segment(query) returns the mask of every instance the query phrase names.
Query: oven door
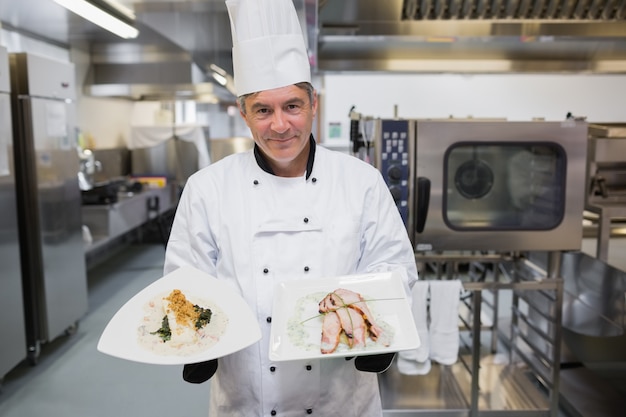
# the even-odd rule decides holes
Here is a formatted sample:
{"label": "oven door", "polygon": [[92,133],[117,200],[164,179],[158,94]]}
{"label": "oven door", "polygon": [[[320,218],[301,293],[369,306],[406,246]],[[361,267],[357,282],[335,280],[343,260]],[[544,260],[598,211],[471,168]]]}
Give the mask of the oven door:
{"label": "oven door", "polygon": [[580,250],[582,238],[582,217],[584,202],[587,124],[572,121],[552,122],[460,121],[418,121],[416,132],[416,203],[414,243],[418,251],[473,250],[515,251],[526,250]]}

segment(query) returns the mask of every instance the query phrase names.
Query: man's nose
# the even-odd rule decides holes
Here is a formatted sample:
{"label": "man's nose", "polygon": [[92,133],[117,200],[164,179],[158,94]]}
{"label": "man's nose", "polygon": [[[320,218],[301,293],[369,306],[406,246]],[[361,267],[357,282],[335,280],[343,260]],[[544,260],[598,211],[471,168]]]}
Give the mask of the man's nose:
{"label": "man's nose", "polygon": [[278,133],[282,133],[288,130],[288,125],[287,118],[284,112],[280,111],[275,111],[272,116],[272,130],[273,130]]}

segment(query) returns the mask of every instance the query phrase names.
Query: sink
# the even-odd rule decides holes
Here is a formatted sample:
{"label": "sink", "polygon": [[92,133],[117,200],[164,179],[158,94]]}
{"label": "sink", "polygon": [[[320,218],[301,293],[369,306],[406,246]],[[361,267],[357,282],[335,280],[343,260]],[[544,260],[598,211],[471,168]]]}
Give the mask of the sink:
{"label": "sink", "polygon": [[626,361],[626,273],[598,259],[581,252],[568,252],[563,254],[561,273],[564,279],[563,326],[563,340],[566,347],[583,363]]}
{"label": "sink", "polygon": [[119,184],[110,182],[107,182],[96,185],[90,189],[81,191],[82,203],[84,205],[103,205],[115,203],[118,199],[118,194]]}
{"label": "sink", "polygon": [[124,178],[97,183],[91,189],[82,191],[82,201],[83,205],[104,205],[116,203],[117,201],[133,197],[137,193],[139,193],[144,189],[141,183]]}

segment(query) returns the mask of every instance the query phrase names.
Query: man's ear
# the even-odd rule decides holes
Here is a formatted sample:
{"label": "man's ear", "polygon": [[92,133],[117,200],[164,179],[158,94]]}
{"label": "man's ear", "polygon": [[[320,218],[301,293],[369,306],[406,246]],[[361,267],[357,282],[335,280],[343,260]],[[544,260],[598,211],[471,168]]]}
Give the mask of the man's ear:
{"label": "man's ear", "polygon": [[240,115],[248,127],[250,127],[249,126],[246,113],[243,111],[241,106],[238,102],[237,105],[237,106],[239,110]]}

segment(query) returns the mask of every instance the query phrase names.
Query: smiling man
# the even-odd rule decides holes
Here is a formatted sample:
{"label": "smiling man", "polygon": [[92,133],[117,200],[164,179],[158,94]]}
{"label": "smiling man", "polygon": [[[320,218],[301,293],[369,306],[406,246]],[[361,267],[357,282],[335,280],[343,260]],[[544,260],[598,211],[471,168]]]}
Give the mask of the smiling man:
{"label": "smiling man", "polygon": [[265,157],[270,167],[276,175],[287,177],[300,176],[304,174],[313,139],[311,135],[312,124],[317,110],[317,98],[311,83],[303,82],[297,84],[249,94],[239,97],[239,105],[241,114],[249,128],[259,152]]}
{"label": "smiling man", "polygon": [[185,365],[182,375],[186,381],[198,383],[211,379],[209,416],[216,417],[305,416],[380,417],[382,412],[376,372],[386,370],[395,353],[346,359],[342,357],[311,355],[311,359],[274,362],[270,360],[270,338],[274,305],[274,285],[284,282],[404,269],[406,294],[417,277],[414,254],[404,225],[386,184],[376,169],[355,157],[326,149],[316,144],[311,132],[318,105],[311,78],[307,52],[296,12],[291,0],[227,0],[233,38],[234,75],[241,115],[248,125],[255,143],[254,150],[229,156],[191,176],[184,188],[176,214],[166,252],[165,274],[185,265],[191,265],[227,282],[239,292],[257,316],[262,335],[261,340],[248,348],[208,362]]}

